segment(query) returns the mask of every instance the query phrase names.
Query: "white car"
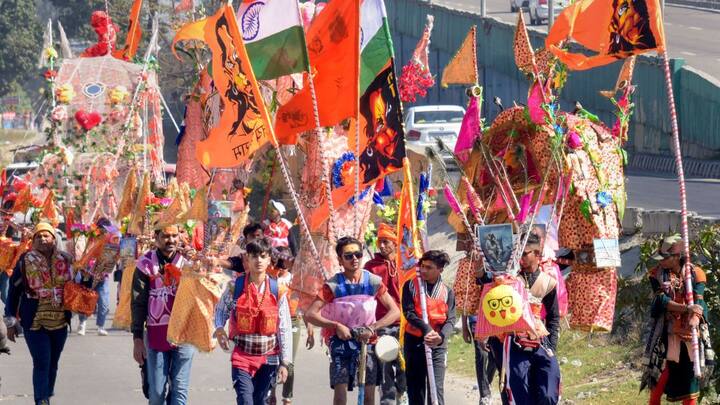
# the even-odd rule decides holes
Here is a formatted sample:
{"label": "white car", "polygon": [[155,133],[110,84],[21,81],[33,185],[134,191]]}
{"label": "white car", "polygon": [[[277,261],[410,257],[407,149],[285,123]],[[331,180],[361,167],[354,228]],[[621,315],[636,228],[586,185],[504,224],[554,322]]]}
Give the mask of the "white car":
{"label": "white car", "polygon": [[405,121],[406,147],[420,154],[425,154],[425,148],[429,146],[437,150],[437,140],[441,139],[450,150],[454,149],[465,112],[464,107],[453,105],[430,105],[426,106],[419,106],[407,108]]}
{"label": "white car", "polygon": [[[529,20],[530,25],[539,25],[548,20],[549,11],[548,4],[548,0],[529,0],[528,6]],[[553,0],[553,13],[556,18],[564,8],[570,4],[568,0]]]}
{"label": "white car", "polygon": [[521,8],[525,10],[527,9],[529,4],[529,0],[510,0],[510,8],[511,12],[518,12]]}

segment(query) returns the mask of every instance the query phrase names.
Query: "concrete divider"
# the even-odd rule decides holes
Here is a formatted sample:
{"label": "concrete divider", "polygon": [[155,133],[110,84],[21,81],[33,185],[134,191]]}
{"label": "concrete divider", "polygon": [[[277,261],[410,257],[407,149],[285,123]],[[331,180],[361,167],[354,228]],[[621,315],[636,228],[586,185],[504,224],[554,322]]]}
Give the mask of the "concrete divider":
{"label": "concrete divider", "polygon": [[[631,235],[641,231],[645,235],[653,235],[664,234],[681,231],[681,212],[678,210],[663,210],[647,209],[636,207],[628,207],[625,212],[622,224],[624,234]],[[701,216],[689,211],[688,216],[689,229],[691,238],[695,236],[699,230],[709,225],[720,224],[720,218],[714,218]]]}

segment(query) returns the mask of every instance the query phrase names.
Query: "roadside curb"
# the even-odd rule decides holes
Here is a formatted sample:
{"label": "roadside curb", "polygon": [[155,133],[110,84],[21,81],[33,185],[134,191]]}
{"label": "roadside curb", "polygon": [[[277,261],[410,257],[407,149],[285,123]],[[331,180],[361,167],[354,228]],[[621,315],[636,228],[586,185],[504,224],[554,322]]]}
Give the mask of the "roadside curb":
{"label": "roadside curb", "polygon": [[[667,173],[672,173],[676,172],[674,157],[666,156],[643,154],[634,154],[630,159],[628,168],[640,170]],[[683,159],[683,164],[686,177],[690,176],[706,178],[720,178],[720,161],[716,160]]]}
{"label": "roadside curb", "polygon": [[704,11],[714,13],[720,13],[720,3],[711,1],[704,1],[682,0],[674,0],[666,2],[666,6],[671,6],[675,7],[686,8],[699,11]]}

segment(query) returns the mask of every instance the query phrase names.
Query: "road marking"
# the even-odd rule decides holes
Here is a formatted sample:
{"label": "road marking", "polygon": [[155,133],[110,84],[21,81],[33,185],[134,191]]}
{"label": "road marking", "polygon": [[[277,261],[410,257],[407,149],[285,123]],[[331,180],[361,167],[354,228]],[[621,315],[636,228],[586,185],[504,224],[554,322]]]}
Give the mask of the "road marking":
{"label": "road marking", "polygon": [[694,30],[701,31],[702,29],[703,28],[692,26],[690,27],[689,28],[689,29]]}
{"label": "road marking", "polygon": [[689,56],[696,56],[696,54],[691,52],[684,51],[680,52],[684,55]]}

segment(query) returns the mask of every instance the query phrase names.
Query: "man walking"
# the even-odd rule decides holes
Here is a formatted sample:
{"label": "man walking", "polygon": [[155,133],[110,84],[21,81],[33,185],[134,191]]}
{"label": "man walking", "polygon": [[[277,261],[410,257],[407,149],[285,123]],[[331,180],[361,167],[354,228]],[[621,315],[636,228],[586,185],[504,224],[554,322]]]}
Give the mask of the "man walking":
{"label": "man walking", "polygon": [[149,387],[149,405],[185,405],[188,401],[188,392],[191,366],[195,350],[191,345],[174,346],[167,341],[167,333],[170,317],[181,275],[181,270],[186,260],[177,250],[179,239],[179,229],[176,224],[155,231],[155,249],[148,251],[139,258],[133,278],[131,307],[132,315],[132,330],[134,343],[133,356],[140,365],[146,364]]}
{"label": "man walking", "polygon": [[[377,241],[378,251],[373,258],[365,264],[364,269],[380,277],[397,306],[400,307],[400,292],[399,277],[396,266],[397,235],[393,227],[385,223],[379,223],[377,234]],[[405,373],[398,360],[382,364],[383,375],[381,389],[380,405],[407,404],[407,390]],[[391,325],[377,330],[377,336],[389,335],[399,340],[400,320]],[[387,312],[385,306],[379,305],[376,310],[376,319],[382,319]]]}
{"label": "man walking", "polygon": [[[306,317],[308,322],[323,328],[323,336],[330,350],[331,361],[330,368],[330,384],[334,391],[333,405],[345,405],[347,401],[347,391],[353,389],[356,384],[362,344],[367,344],[367,348],[364,401],[366,405],[375,404],[374,395],[375,387],[382,377],[377,358],[373,353],[378,329],[395,323],[399,318],[399,309],[380,278],[361,268],[362,243],[353,237],[343,237],[336,242],[336,253],[344,270],[326,281],[317,297],[307,310]],[[376,317],[377,301],[387,309],[385,316],[377,321]]]}

